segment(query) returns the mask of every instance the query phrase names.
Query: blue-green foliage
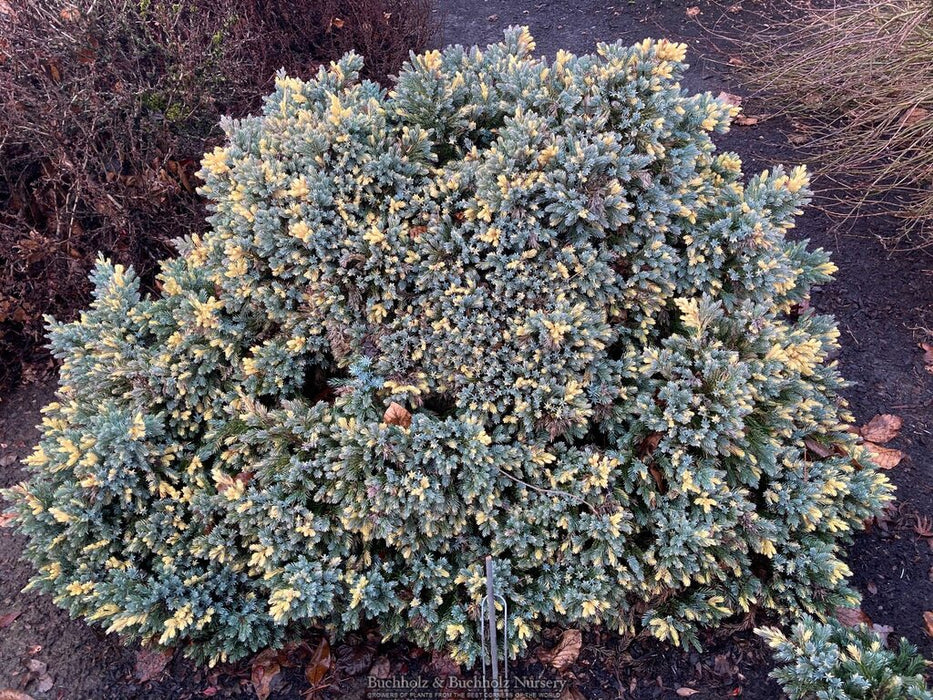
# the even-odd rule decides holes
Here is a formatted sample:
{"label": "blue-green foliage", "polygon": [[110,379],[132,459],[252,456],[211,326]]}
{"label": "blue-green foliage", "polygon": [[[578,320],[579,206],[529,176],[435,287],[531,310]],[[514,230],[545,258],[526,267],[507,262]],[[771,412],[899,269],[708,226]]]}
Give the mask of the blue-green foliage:
{"label": "blue-green foliage", "polygon": [[494,555],[517,653],[543,623],[604,624],[628,634],[644,627],[663,640],[696,645],[697,630],[755,607],[779,611],[822,609],[851,600],[839,546],[890,498],[890,488],[846,430],[838,370],[827,358],[839,336],[831,318],[794,309],[834,269],[824,253],[784,239],[808,193],[806,173],[777,168],[744,181],[736,154],[716,154],[710,134],[725,131],[737,110],[708,94],[686,95],[678,85],[685,47],[664,41],[600,46],[594,55],[536,59],[527,29],[483,50],[455,47],[411,58],[391,93],[358,78],[361,60],[351,54],[307,83],[281,76],[261,116],[225,124],[229,142],[204,158],[202,192],[212,201],[211,233],[184,242],[179,256],[164,263],[159,297],[141,299],[134,274],[101,261],[94,274],[95,301],[76,323],[53,325],[52,344],[62,363],[59,399],[48,411],[30,481],[10,492],[37,574],[33,584],[72,612],[134,637],[177,645],[199,660],[231,659],[296,636],[313,623],[344,633],[374,619],[385,633],[473,660],[484,556]]}
{"label": "blue-green foliage", "polygon": [[864,625],[845,627],[832,617],[824,624],[805,614],[793,627],[789,636],[774,627],[756,630],[771,646],[779,666],[771,675],[778,680],[791,700],[933,700],[933,694],[927,688],[923,675],[926,663],[910,643],[902,639],[896,651],[889,650],[876,632]]}

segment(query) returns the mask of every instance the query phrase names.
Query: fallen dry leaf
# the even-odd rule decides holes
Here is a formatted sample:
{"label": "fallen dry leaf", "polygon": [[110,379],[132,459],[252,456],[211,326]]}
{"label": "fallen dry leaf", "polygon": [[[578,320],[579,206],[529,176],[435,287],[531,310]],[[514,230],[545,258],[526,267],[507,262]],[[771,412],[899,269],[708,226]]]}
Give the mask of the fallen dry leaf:
{"label": "fallen dry leaf", "polygon": [[816,108],[823,104],[824,100],[824,95],[817,91],[813,91],[805,94],[797,99],[798,102],[811,108]]}
{"label": "fallen dry leaf", "polygon": [[923,359],[926,371],[933,374],[933,344],[924,342],[919,344],[919,347],[924,351],[924,355]]}
{"label": "fallen dry leaf", "polygon": [[330,669],[333,663],[328,639],[323,637],[314,652],[305,669],[305,675],[306,679],[312,688],[317,687]]}
{"label": "fallen dry leaf", "polygon": [[0,616],[0,629],[6,628],[22,614],[22,611],[11,611]]}
{"label": "fallen dry leaf", "polygon": [[143,648],[137,652],[134,670],[134,676],[139,683],[144,683],[157,678],[162,674],[173,655],[173,650],[152,650]]}
{"label": "fallen dry leaf", "polygon": [[28,672],[25,683],[35,682],[35,690],[41,693],[47,693],[54,686],[54,681],[48,673],[48,667],[47,663],[37,659],[29,659],[26,664]]}
{"label": "fallen dry leaf", "polygon": [[22,692],[12,689],[0,689],[0,700],[35,700],[32,696]]}
{"label": "fallen dry leaf", "polygon": [[96,54],[94,50],[89,48],[83,48],[79,49],[77,55],[79,62],[85,65],[89,65],[93,63],[96,58]]}
{"label": "fallen dry leaf", "polygon": [[716,98],[723,101],[727,104],[733,106],[740,106],[742,103],[742,98],[739,96],[731,93],[725,92],[720,92]]}
{"label": "fallen dry leaf", "polygon": [[859,608],[855,608],[837,607],[835,611],[835,618],[846,627],[854,627],[861,624],[872,625],[871,620],[866,613]]}
{"label": "fallen dry leaf", "polygon": [[657,487],[660,493],[663,495],[667,494],[668,487],[665,479],[661,471],[653,465],[649,467],[649,472]]}
{"label": "fallen dry leaf", "polygon": [[792,144],[797,145],[801,145],[807,143],[810,139],[806,134],[798,133],[793,133],[788,136],[788,141]]}
{"label": "fallen dry leaf", "polygon": [[926,538],[933,538],[933,519],[923,515],[915,514],[913,529],[920,536]]}
{"label": "fallen dry leaf", "polygon": [[460,667],[450,656],[434,651],[432,654],[432,659],[429,667],[434,676],[441,678],[459,677],[463,674]]}
{"label": "fallen dry leaf", "polygon": [[[882,510],[880,514],[865,522],[865,528],[868,529],[873,525],[877,525],[880,530],[885,533],[889,532],[895,523],[900,517],[898,507],[894,504],[889,502]],[[860,469],[865,468],[856,462],[853,463]]]}
{"label": "fallen dry leaf", "polygon": [[47,663],[37,659],[30,659],[25,663],[29,672],[38,675],[42,675],[47,673],[48,666]]}
{"label": "fallen dry leaf", "polygon": [[883,645],[887,645],[889,635],[893,632],[893,627],[885,625],[872,624],[872,630],[878,635],[881,640]]}
{"label": "fallen dry leaf", "polygon": [[751,126],[756,124],[759,122],[759,118],[754,116],[747,116],[743,114],[739,114],[732,122],[740,126]]}
{"label": "fallen dry leaf", "polygon": [[700,14],[700,8],[697,6],[691,6],[686,9],[686,16],[690,18],[694,18]]}
{"label": "fallen dry leaf", "polygon": [[682,697],[690,697],[700,692],[695,689],[687,687],[681,687],[676,690],[677,696]]}
{"label": "fallen dry leaf", "polygon": [[871,453],[872,459],[881,469],[889,470],[897,466],[905,456],[904,453],[896,449],[884,447],[868,441],[866,441],[863,446]]}
{"label": "fallen dry leaf", "polygon": [[369,671],[369,675],[378,679],[387,679],[391,673],[391,664],[387,657],[381,656],[375,661]]}
{"label": "fallen dry leaf", "polygon": [[11,512],[9,513],[0,513],[0,528],[7,527],[10,523],[16,519],[16,514]]}
{"label": "fallen dry leaf", "polygon": [[362,673],[371,667],[373,660],[375,648],[372,644],[361,643],[360,644],[342,645],[337,648],[334,653],[336,661],[336,667],[339,668],[340,672],[349,676],[356,676]]}
{"label": "fallen dry leaf", "polygon": [[859,429],[859,433],[864,439],[877,444],[883,444],[895,438],[902,426],[902,420],[899,416],[891,414],[880,414],[874,416],[870,421]]}
{"label": "fallen dry leaf", "polygon": [[729,656],[725,654],[720,654],[715,656],[713,670],[718,676],[727,677],[734,675],[737,670],[730,660]]}
{"label": "fallen dry leaf", "polygon": [[813,454],[822,458],[827,458],[833,454],[833,450],[812,438],[805,438],[804,443],[808,451],[812,452]]}
{"label": "fallen dry leaf", "polygon": [[561,693],[559,700],[586,700],[586,696],[583,695],[581,691],[574,686],[566,686]]}
{"label": "fallen dry leaf", "polygon": [[933,611],[923,611],[923,617],[925,630],[928,635],[929,636],[933,637]]}
{"label": "fallen dry leaf", "polygon": [[398,403],[392,402],[386,410],[383,417],[383,421],[389,425],[397,425],[405,428],[409,428],[411,423],[411,413]]}
{"label": "fallen dry leaf", "polygon": [[578,658],[582,645],[582,635],[580,631],[575,629],[569,629],[564,631],[558,644],[553,650],[543,652],[538,656],[543,662],[549,664],[558,671],[563,671],[570,667]]}
{"label": "fallen dry leaf", "polygon": [[909,126],[919,122],[921,122],[928,118],[931,114],[930,110],[920,107],[913,107],[906,112],[903,118],[903,124]]}
{"label": "fallen dry leaf", "polygon": [[729,65],[738,66],[744,66],[745,62],[742,57],[735,55],[729,56],[728,63]]}
{"label": "fallen dry leaf", "polygon": [[639,457],[643,459],[652,455],[657,448],[663,436],[663,434],[659,432],[653,432],[646,436],[639,445],[637,453]]}
{"label": "fallen dry leaf", "polygon": [[251,662],[251,680],[254,690],[259,700],[267,700],[272,691],[272,685],[275,680],[281,671],[281,667],[278,660],[278,651],[272,650],[266,650],[257,655]]}
{"label": "fallen dry leaf", "polygon": [[338,29],[339,29],[343,28],[345,24],[344,20],[338,17],[335,17],[332,21],[332,25]]}

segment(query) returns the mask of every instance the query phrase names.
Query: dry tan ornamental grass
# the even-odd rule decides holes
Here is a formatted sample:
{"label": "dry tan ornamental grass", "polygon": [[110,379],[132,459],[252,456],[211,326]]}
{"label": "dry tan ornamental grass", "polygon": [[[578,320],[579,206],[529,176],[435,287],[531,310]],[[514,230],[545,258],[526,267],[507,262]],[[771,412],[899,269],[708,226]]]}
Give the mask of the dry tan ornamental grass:
{"label": "dry tan ornamental grass", "polygon": [[933,2],[929,0],[866,0],[830,8],[805,10],[803,15],[755,37],[756,54],[766,56],[755,67],[753,78],[762,93],[790,111],[816,122],[818,136],[813,145],[819,146],[821,169],[827,174],[842,177],[850,187],[848,201],[852,212],[865,212],[869,203],[873,211],[892,212],[905,219],[907,227],[921,231],[925,245],[933,243]]}

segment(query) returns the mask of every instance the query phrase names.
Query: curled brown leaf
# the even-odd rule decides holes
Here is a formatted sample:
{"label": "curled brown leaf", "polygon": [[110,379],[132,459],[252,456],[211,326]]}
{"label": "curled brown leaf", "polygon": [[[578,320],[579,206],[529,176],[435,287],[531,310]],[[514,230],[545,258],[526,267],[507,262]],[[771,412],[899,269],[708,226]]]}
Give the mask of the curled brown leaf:
{"label": "curled brown leaf", "polygon": [[0,700],[34,700],[33,696],[23,692],[12,689],[0,689]]}
{"label": "curled brown leaf", "polygon": [[804,443],[808,451],[821,458],[827,458],[833,454],[833,450],[812,438],[805,438]]}
{"label": "curled brown leaf", "polygon": [[305,677],[309,684],[314,688],[318,686],[331,668],[333,663],[329,642],[327,638],[323,637],[316,648],[305,669]]}
{"label": "curled brown leaf", "polygon": [[411,424],[411,413],[398,403],[392,402],[386,410],[383,417],[383,421],[389,425],[397,425],[404,428],[409,428]]}
{"label": "curled brown leaf", "polygon": [[267,700],[272,691],[272,685],[278,676],[281,670],[278,658],[278,650],[265,650],[253,658],[251,665],[251,681],[258,700]]}
{"label": "curled brown leaf", "polygon": [[139,683],[145,683],[157,678],[162,674],[173,655],[173,650],[154,650],[143,648],[137,652],[134,670],[134,676]]}
{"label": "curled brown leaf", "polygon": [[723,101],[729,105],[739,107],[742,103],[742,97],[734,94],[722,91],[716,98]]}
{"label": "curled brown leaf", "polygon": [[891,414],[879,414],[874,416],[871,420],[859,429],[859,433],[864,439],[877,444],[883,444],[895,438],[900,430],[903,422],[899,416]]}
{"label": "curled brown leaf", "polygon": [[870,452],[872,459],[881,469],[888,470],[892,469],[898,465],[906,455],[898,450],[881,446],[867,440],[864,444],[865,448]]}
{"label": "curled brown leaf", "polygon": [[543,651],[538,654],[539,658],[542,662],[550,665],[558,671],[563,671],[570,667],[578,658],[582,647],[582,635],[580,631],[575,629],[569,629],[564,631],[559,642],[555,648],[549,651]]}
{"label": "curled brown leaf", "polygon": [[846,627],[854,627],[863,624],[871,626],[872,622],[868,615],[860,608],[842,607],[837,607],[835,611],[835,618]]}

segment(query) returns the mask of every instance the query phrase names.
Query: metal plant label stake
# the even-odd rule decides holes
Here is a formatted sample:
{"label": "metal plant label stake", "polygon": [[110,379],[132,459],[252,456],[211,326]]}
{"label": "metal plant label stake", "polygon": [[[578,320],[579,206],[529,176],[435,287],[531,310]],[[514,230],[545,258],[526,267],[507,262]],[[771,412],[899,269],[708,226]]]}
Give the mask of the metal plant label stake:
{"label": "metal plant label stake", "polygon": [[[483,673],[483,699],[487,698],[489,687],[486,668],[488,663],[491,670],[492,698],[508,698],[508,640],[509,636],[508,617],[508,607],[504,596],[496,593],[493,558],[487,555],[485,562],[486,576],[486,595],[482,600],[480,614],[480,627]],[[500,684],[497,636],[496,602],[500,602],[503,612],[503,639],[502,646],[503,680]],[[490,651],[487,657],[487,643]]]}

